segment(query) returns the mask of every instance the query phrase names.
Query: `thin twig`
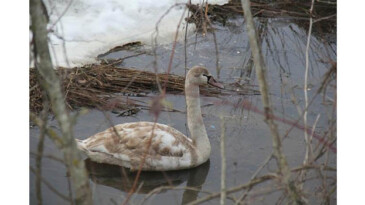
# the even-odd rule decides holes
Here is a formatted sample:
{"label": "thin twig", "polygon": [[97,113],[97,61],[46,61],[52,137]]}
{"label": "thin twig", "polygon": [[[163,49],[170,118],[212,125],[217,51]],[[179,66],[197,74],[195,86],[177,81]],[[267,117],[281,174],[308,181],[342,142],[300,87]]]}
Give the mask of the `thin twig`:
{"label": "thin twig", "polygon": [[163,95],[165,95],[166,91],[166,89],[170,72],[171,72],[172,64],[175,52],[177,41],[179,30],[180,27],[184,16],[186,11],[187,7],[185,6],[183,13],[178,23],[176,30],[173,44],[168,66],[167,73],[164,84],[163,89]]}
{"label": "thin twig", "polygon": [[[41,176],[41,181],[54,193],[61,198],[66,201],[71,202],[71,200],[66,196],[61,193],[55,188],[50,184],[52,183],[50,183]],[[30,167],[30,171],[35,174],[36,174],[36,170],[32,167]]]}
{"label": "thin twig", "polygon": [[[186,21],[185,33],[184,38],[184,59],[185,75],[183,76],[186,76],[188,68],[187,59],[187,41],[188,41],[187,37],[188,31],[188,27],[189,23]],[[189,16],[190,12],[189,8],[188,10],[188,12],[187,16]],[[191,5],[191,0],[189,0],[188,5]]]}
{"label": "thin twig", "polygon": [[43,122],[42,126],[40,128],[39,143],[38,141],[36,160],[36,192],[38,203],[38,205],[42,205],[42,193],[41,186],[42,166],[42,162],[44,146],[44,142],[46,131],[48,114],[49,106],[46,93],[44,91],[42,92],[44,100],[43,103],[43,110],[41,114],[41,118]]}
{"label": "thin twig", "polygon": [[304,165],[299,167],[293,168],[291,170],[292,172],[296,172],[307,169],[323,169],[323,170],[336,172],[337,170],[337,169],[333,167],[325,166],[319,165],[321,166],[315,165]]}
{"label": "thin twig", "polygon": [[[217,40],[215,32],[215,29],[212,24],[207,14],[208,8],[208,3],[206,3],[204,16],[206,21],[207,21],[212,31],[213,38],[214,42],[215,49],[216,61],[216,67],[217,77],[218,79],[220,78],[220,74],[219,57],[219,52]],[[204,20],[203,22],[205,22]]]}
{"label": "thin twig", "polygon": [[[64,164],[64,163],[63,159],[57,157],[52,155],[47,155],[43,154],[42,156],[43,158],[47,158],[53,160],[62,164]],[[32,155],[36,157],[39,155],[38,153],[34,152],[30,152],[30,155]]]}
{"label": "thin twig", "polygon": [[[313,131],[309,128],[305,129],[304,126],[299,124],[300,118],[301,120],[303,116],[298,117],[297,121],[293,121],[283,118],[279,117],[275,115],[270,115],[270,116],[273,120],[287,124],[292,126],[287,131],[283,138],[285,139],[293,128],[296,128],[307,132],[310,133]],[[247,101],[242,101],[242,103],[236,104],[238,103],[233,103],[227,100],[222,100],[218,102],[214,102],[215,105],[230,105],[234,107],[242,106],[242,107],[246,109],[265,116],[265,112],[259,109]],[[324,147],[328,148],[334,153],[338,152],[337,151],[336,147],[333,146],[334,141],[325,140],[323,136],[318,135],[320,134],[313,133],[313,137],[315,137]],[[310,102],[313,102],[313,98],[312,101]]]}
{"label": "thin twig", "polygon": [[[309,54],[310,42],[312,30],[313,21],[312,16],[313,8],[314,4],[314,0],[312,0],[312,3],[309,11],[310,13],[310,17],[309,28],[308,32],[306,48],[305,55],[305,68],[304,87],[305,107],[308,107],[308,82],[309,62]],[[307,132],[304,132],[306,144],[306,153],[305,155],[304,164],[307,164],[309,159],[310,149],[309,137]],[[307,110],[304,110],[304,117],[303,115],[304,125],[305,129],[307,129]]]}
{"label": "thin twig", "polygon": [[[273,157],[273,153],[272,152],[269,156],[262,164],[255,172],[251,177],[251,181],[252,180],[257,177],[257,176],[260,172],[267,164]],[[249,187],[243,195],[238,199],[236,204],[242,203],[240,202],[243,201],[247,196],[252,187]]]}
{"label": "thin twig", "polygon": [[[154,136],[154,132],[155,126],[157,122],[158,116],[160,111],[159,110],[154,113],[155,114],[155,118],[150,138],[145,152],[141,162],[136,176],[133,185],[128,194],[126,199],[124,200],[123,205],[126,205],[135,191],[138,181],[148,153],[151,145],[152,143],[152,139]],[[156,99],[160,104],[160,100],[164,97],[166,93],[166,89],[168,81],[170,71],[171,71],[174,54],[178,36],[179,29],[186,11],[187,7],[186,6],[178,24],[175,34],[175,36],[173,45],[168,66],[167,75],[166,75],[162,93],[160,97]],[[178,4],[175,4],[166,11],[156,24],[156,32],[158,32],[158,25],[162,19],[173,7],[177,5]],[[157,40],[157,35],[155,40],[156,42]],[[155,47],[156,45],[157,47],[157,41],[156,43]]]}
{"label": "thin twig", "polygon": [[334,15],[330,15],[325,17],[319,18],[313,21],[313,23],[315,23],[320,22],[320,21],[329,19],[337,16],[337,14],[332,14]]}
{"label": "thin twig", "polygon": [[47,30],[52,31],[54,27],[61,19],[66,13],[72,4],[73,2],[73,0],[70,0],[68,4],[61,14],[60,16],[59,14],[59,16],[49,28],[49,29]]}
{"label": "thin twig", "polygon": [[[245,184],[234,187],[226,190],[226,193],[229,194],[239,191],[243,189],[246,189],[257,184],[264,182],[268,180],[278,178],[278,176],[274,174],[269,174],[256,178]],[[220,197],[222,193],[220,192],[218,192],[201,198],[189,203],[188,205],[196,205],[215,198]]]}
{"label": "thin twig", "polygon": [[220,204],[223,205],[225,204],[226,194],[226,165],[225,146],[225,128],[226,130],[225,124],[225,120],[223,116],[220,117],[221,123],[221,137],[220,141],[221,155],[221,195]]}
{"label": "thin twig", "polygon": [[154,136],[154,132],[158,117],[159,116],[156,116],[154,122],[152,129],[151,135],[150,137],[145,151],[139,166],[139,168],[133,183],[132,187],[128,193],[127,198],[124,200],[123,205],[129,204],[128,203],[129,201],[131,196],[133,195],[136,189],[139,178],[143,167],[147,156],[149,152],[152,142],[152,140]]}
{"label": "thin twig", "polygon": [[147,194],[146,195],[141,201],[139,204],[139,205],[143,205],[147,199],[148,200],[152,195],[159,193],[164,190],[188,190],[200,192],[210,194],[212,194],[212,192],[205,191],[201,191],[199,188],[191,187],[185,187],[167,186],[161,186],[154,189]]}

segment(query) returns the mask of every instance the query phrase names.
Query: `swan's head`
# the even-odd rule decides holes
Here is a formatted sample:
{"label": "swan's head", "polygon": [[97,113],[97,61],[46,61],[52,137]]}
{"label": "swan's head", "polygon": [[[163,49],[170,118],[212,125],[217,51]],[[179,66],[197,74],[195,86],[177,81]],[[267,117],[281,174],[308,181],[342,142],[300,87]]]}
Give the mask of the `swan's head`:
{"label": "swan's head", "polygon": [[213,77],[208,71],[207,68],[199,66],[195,66],[189,70],[186,80],[191,84],[201,85],[205,85],[207,84],[223,89],[224,87],[221,83],[217,82]]}

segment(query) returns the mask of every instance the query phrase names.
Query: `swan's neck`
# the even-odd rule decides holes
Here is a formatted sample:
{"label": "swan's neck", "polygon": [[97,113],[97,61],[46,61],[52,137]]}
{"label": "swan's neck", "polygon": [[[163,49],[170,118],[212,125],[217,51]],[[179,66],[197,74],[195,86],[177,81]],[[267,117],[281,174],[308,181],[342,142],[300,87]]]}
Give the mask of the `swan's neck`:
{"label": "swan's neck", "polygon": [[211,148],[210,143],[208,138],[203,120],[200,106],[199,87],[198,85],[190,84],[188,81],[185,85],[185,91],[187,107],[187,115],[188,127],[191,135],[190,135],[200,154],[199,159],[205,161],[210,157]]}

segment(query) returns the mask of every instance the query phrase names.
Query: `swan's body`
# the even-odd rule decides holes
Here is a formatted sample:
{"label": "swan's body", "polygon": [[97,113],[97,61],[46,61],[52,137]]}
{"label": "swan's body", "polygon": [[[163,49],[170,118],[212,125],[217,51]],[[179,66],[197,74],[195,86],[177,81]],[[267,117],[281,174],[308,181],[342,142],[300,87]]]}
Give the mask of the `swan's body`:
{"label": "swan's body", "polygon": [[129,168],[133,170],[139,169],[142,163],[142,170],[158,171],[167,170],[177,170],[195,167],[205,162],[209,159],[211,148],[201,113],[199,94],[199,85],[208,84],[222,88],[223,86],[215,81],[209,74],[206,68],[202,67],[194,67],[188,72],[185,83],[185,90],[187,109],[188,126],[192,139],[189,138],[177,130],[169,126],[157,123],[147,122],[136,122],[117,125],[84,140],[77,140],[79,149],[85,152],[91,160],[103,163],[113,164]]}

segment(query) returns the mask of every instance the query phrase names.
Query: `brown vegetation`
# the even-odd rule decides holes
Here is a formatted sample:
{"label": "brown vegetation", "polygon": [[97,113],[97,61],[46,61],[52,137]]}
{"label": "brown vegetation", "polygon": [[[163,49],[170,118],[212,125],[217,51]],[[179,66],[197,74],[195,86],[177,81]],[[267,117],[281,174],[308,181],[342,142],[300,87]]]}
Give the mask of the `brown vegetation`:
{"label": "brown vegetation", "polygon": [[[152,72],[139,70],[128,68],[119,68],[111,64],[104,64],[100,65],[90,65],[79,68],[74,68],[70,69],[64,68],[57,68],[58,75],[61,79],[67,105],[70,110],[80,107],[88,107],[106,110],[117,109],[126,109],[132,106],[139,106],[127,99],[127,96],[146,96],[147,94],[158,90],[158,83],[156,79],[160,82],[164,82],[168,75],[166,74],[156,74]],[[41,90],[39,86],[35,69],[30,69],[30,110],[33,112],[38,112],[42,110],[42,97]],[[169,75],[166,87],[166,92],[174,94],[183,94],[185,78],[177,75]],[[229,90],[222,91],[218,89],[210,87],[201,87],[201,94],[207,96],[213,96],[229,94]],[[238,94],[259,94],[259,92],[249,88],[241,88]],[[115,100],[118,97],[123,100]],[[121,98],[120,94],[124,95]]]}

